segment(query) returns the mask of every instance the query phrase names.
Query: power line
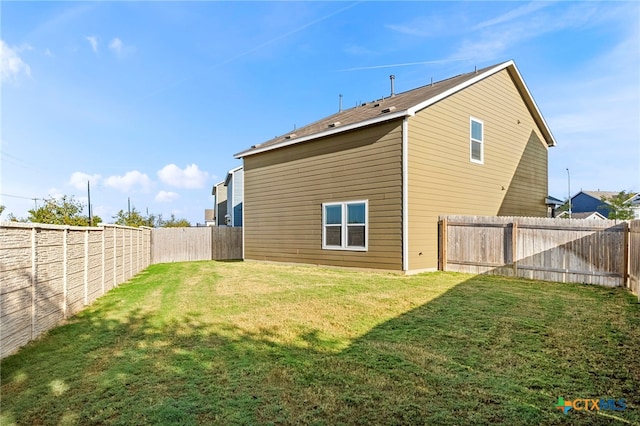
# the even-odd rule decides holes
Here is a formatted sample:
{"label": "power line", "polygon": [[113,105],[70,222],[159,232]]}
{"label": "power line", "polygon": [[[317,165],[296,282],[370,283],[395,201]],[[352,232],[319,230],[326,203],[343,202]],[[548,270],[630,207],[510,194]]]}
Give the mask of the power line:
{"label": "power line", "polygon": [[15,195],[7,194],[0,193],[0,196],[4,196],[9,197],[18,198],[32,200],[43,200],[42,198],[32,197],[19,196]]}
{"label": "power line", "polygon": [[35,201],[34,202],[35,207],[37,210],[37,201],[40,200],[44,200],[43,198],[33,197],[28,197],[20,196],[9,194],[0,193],[0,196],[16,198],[31,200]]}

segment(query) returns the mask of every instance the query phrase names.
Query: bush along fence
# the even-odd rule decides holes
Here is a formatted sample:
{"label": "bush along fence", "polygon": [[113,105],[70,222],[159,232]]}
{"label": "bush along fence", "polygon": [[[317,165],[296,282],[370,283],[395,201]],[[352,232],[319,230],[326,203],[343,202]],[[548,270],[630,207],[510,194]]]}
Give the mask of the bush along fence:
{"label": "bush along fence", "polygon": [[442,216],[439,222],[439,270],[522,277],[541,280],[595,284],[607,286],[624,286],[639,295],[638,278],[640,271],[640,221],[620,222],[605,220],[589,220],[507,217]]}
{"label": "bush along fence", "polygon": [[99,227],[76,227],[23,223],[1,223],[0,228],[0,358],[4,357],[81,310],[106,292],[131,278],[150,264],[150,253],[151,229],[106,225]]}

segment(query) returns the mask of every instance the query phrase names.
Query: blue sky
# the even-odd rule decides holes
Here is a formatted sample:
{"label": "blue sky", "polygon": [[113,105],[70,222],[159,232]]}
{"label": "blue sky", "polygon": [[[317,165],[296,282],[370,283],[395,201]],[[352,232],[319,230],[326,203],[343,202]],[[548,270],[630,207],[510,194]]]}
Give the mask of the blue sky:
{"label": "blue sky", "polygon": [[88,179],[94,212],[107,222],[129,202],[140,211],[187,219],[193,224],[204,221],[204,208],[212,208],[211,187],[241,162],[232,156],[239,151],[338,111],[340,93],[345,108],[389,94],[389,75],[394,73],[396,93],[513,58],[559,144],[549,151],[549,194],[562,199],[567,198],[570,169],[571,190],[640,190],[640,2],[87,2],[5,2],[0,3],[1,72],[1,161],[0,204],[7,206],[2,220],[10,213],[22,218],[41,198],[67,194],[86,204]]}

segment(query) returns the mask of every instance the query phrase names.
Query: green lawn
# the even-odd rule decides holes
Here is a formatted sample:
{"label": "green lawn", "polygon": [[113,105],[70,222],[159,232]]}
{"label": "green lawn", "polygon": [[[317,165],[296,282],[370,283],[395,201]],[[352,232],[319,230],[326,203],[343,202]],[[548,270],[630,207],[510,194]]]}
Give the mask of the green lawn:
{"label": "green lawn", "polygon": [[[96,301],[92,306],[1,363],[0,424],[222,424],[365,424],[621,424],[640,424],[640,305],[626,290],[450,273],[434,273],[409,276],[388,273],[244,262],[196,262],[155,265]],[[555,408],[559,397],[566,399],[626,399],[626,411],[571,411],[565,414]]]}

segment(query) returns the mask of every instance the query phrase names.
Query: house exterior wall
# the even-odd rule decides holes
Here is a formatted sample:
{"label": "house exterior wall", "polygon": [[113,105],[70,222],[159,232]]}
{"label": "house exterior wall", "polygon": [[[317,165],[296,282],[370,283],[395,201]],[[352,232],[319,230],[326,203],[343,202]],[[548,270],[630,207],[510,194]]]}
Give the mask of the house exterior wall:
{"label": "house exterior wall", "polygon": [[243,227],[243,209],[244,187],[244,173],[243,169],[231,171],[231,179],[228,180],[227,189],[227,213],[230,218],[229,226],[238,227]]}
{"label": "house exterior wall", "polygon": [[[507,70],[503,70],[419,112],[409,119],[408,141],[408,270],[437,269],[437,224],[438,216],[455,214],[474,215],[546,216],[547,176],[547,147],[541,134]],[[484,163],[480,164],[470,162],[470,116],[484,122]]]}
{"label": "house exterior wall", "polygon": [[581,192],[573,197],[571,203],[571,208],[573,213],[591,212],[596,211],[601,214],[606,218],[608,217],[610,209],[605,202],[601,200],[583,192]]}
{"label": "house exterior wall", "polygon": [[[402,172],[401,119],[288,147],[244,157],[245,184],[244,197],[245,220],[244,227],[244,257],[247,259],[397,270],[402,270]],[[368,251],[333,250],[322,249],[322,203],[341,202],[368,200]]]}
{"label": "house exterior wall", "polygon": [[225,217],[227,213],[227,189],[223,182],[216,185],[215,190],[215,226],[225,226]]}

